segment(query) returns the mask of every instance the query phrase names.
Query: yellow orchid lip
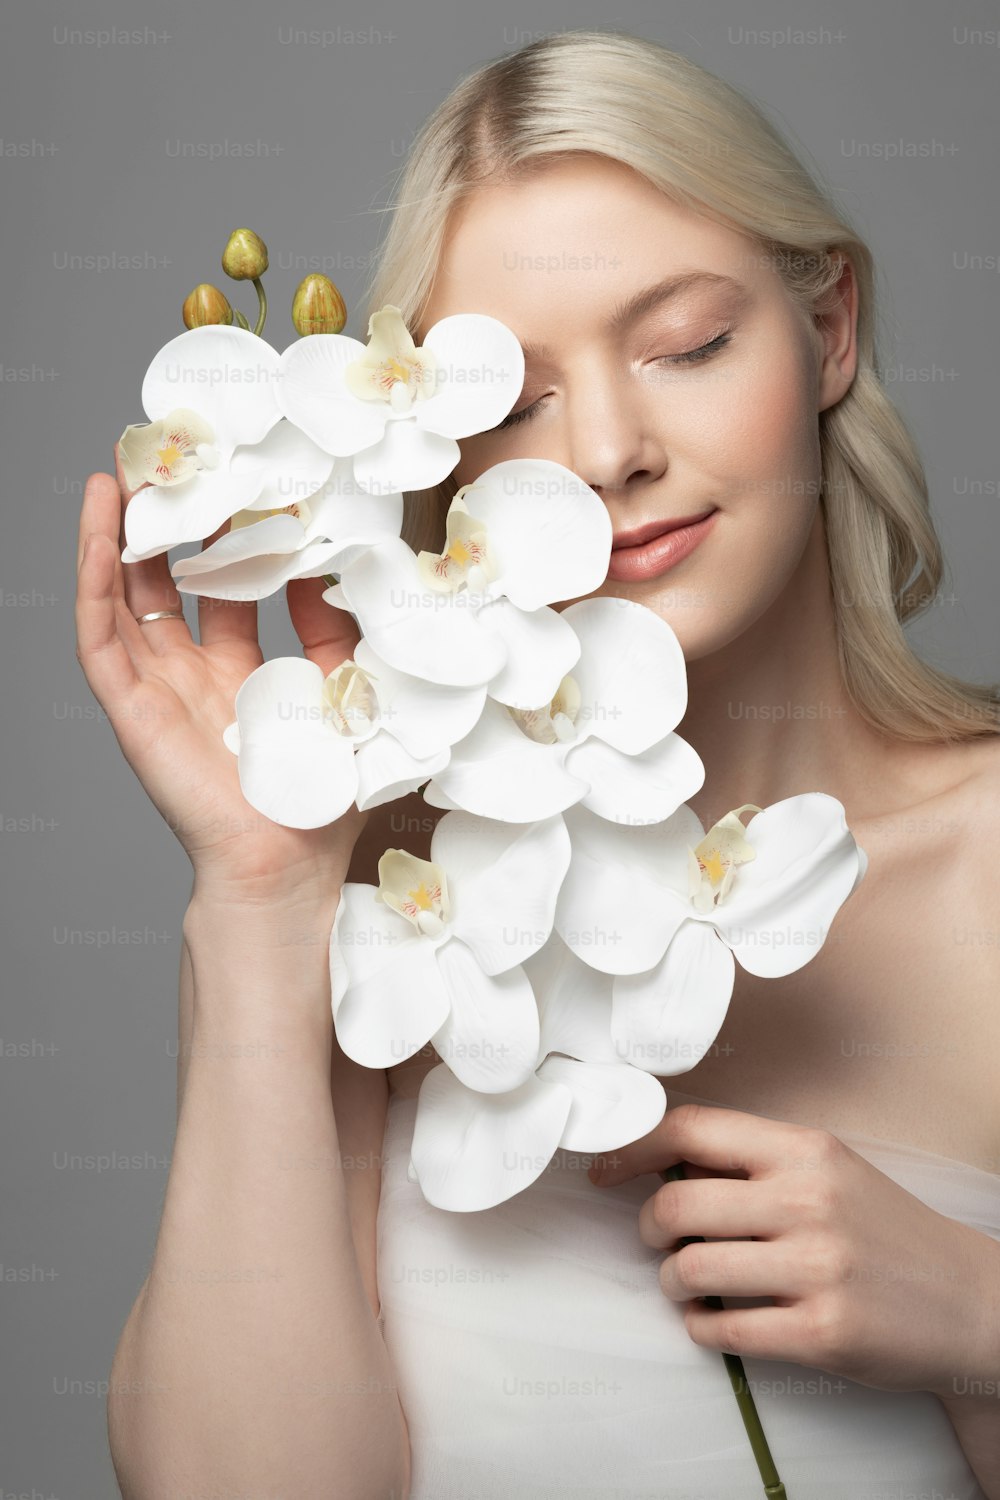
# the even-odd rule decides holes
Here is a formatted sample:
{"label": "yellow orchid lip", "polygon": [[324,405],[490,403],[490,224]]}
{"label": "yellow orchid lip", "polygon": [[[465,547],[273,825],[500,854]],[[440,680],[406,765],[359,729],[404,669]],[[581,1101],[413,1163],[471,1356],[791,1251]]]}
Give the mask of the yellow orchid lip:
{"label": "yellow orchid lip", "polygon": [[437,937],[443,932],[451,911],[445,872],[434,862],[422,860],[402,849],[389,849],[384,852],[378,863],[379,882],[375,899],[380,900],[406,918],[423,935]]}
{"label": "yellow orchid lip", "polygon": [[323,686],[323,707],[340,734],[349,737],[366,735],[379,717],[379,704],[373,677],[357,665],[352,659],[348,659],[326,676]]}
{"label": "yellow orchid lip", "polygon": [[533,709],[518,709],[508,705],[508,712],[526,736],[538,744],[572,743],[577,737],[576,722],[582,699],[579,687],[572,675],[566,674],[560,682],[555,694],[548,704]]}
{"label": "yellow orchid lip", "polygon": [[689,894],[696,909],[705,912],[724,902],[732,886],[737,867],[754,859],[757,854],[747,838],[741,815],[748,811],[759,814],[763,809],[754,804],[746,804],[729,812],[712,826],[694,849],[689,848]]}
{"label": "yellow orchid lip", "polygon": [[360,400],[387,402],[395,413],[403,415],[409,412],[415,401],[432,394],[437,380],[437,363],[430,351],[416,346],[402,318],[400,309],[390,304],[372,314],[368,326],[369,340],[364,356],[344,367],[344,379],[347,389]]}
{"label": "yellow orchid lip", "polygon": [[215,445],[215,432],[211,425],[191,409],[178,408],[165,417],[146,424],[129,424],[119,440],[119,456],[128,488],[133,491],[148,483],[158,487],[171,487],[185,481],[200,469],[218,467],[221,457]]}
{"label": "yellow orchid lip", "polygon": [[497,574],[490,549],[486,525],[470,513],[464,497],[473,485],[461,486],[452,499],[446,518],[446,542],[441,554],[422,550],[417,557],[418,571],[428,587],[437,592],[456,592],[464,586],[472,593],[482,593]]}

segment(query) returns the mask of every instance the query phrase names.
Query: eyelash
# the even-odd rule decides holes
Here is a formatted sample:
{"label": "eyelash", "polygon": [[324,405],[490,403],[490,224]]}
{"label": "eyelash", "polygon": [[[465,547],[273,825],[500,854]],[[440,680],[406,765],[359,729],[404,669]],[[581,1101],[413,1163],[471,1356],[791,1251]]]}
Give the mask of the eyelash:
{"label": "eyelash", "polygon": [[[730,342],[731,335],[728,331],[718,335],[706,344],[690,351],[677,355],[659,357],[653,362],[659,364],[674,365],[678,363],[694,363],[711,357]],[[518,412],[510,413],[493,431],[500,431],[528,418],[536,412],[541,404],[541,399]]]}

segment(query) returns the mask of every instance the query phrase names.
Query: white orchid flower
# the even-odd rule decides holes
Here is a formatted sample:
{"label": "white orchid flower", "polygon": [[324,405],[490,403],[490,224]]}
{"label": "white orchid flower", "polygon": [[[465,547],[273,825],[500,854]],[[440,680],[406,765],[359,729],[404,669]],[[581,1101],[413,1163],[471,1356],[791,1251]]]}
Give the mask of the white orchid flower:
{"label": "white orchid flower", "polygon": [[255,502],[232,516],[229,531],[201,551],[175,561],[170,567],[180,592],[233,600],[259,600],[277,591],[293,578],[320,577],[344,566],[375,541],[399,536],[403,514],[403,494],[371,495],[361,491],[354,480],[350,459],[335,460],[283,419],[258,447],[266,469],[265,486]]}
{"label": "white orchid flower", "polygon": [[368,346],[343,334],[312,334],[290,345],[281,356],[282,381],[277,395],[285,415],[330,454],[353,459],[354,476],[363,491],[382,493],[429,488],[450,475],[461,455],[456,439],[491,429],[512,409],[523,385],[524,355],[515,334],[500,321],[484,314],[456,314],[440,320],[428,331],[423,346],[417,349],[398,308],[390,304],[370,316]]}
{"label": "white orchid flower", "polygon": [[133,562],[160,554],[183,542],[203,540],[240,509],[254,504],[266,483],[267,469],[257,448],[281,419],[276,390],[279,380],[279,355],[266,341],[238,327],[212,325],[187,330],[166,344],[155,356],[144,377],[141,398],[150,423],[129,425],[119,439],[119,456],[129,489],[138,490],[125,509],[123,562]]}
{"label": "white orchid flower", "polygon": [[622,822],[663,821],[704,785],[705,771],[699,755],[673,731],[687,708],[687,682],[683,654],[672,628],[649,608],[628,599],[602,597],[581,600],[560,612],[580,642],[580,657],[547,705],[523,711],[490,700],[470,735],[453,747],[449,763],[424,789],[425,800],[433,806],[465,809],[484,816],[518,822],[552,815],[578,803],[603,817]]}
{"label": "white orchid flower", "polygon": [[648,1133],[662,1120],[667,1096],[656,1077],[617,1058],[610,1033],[612,978],[586,966],[554,933],[542,948],[523,963],[538,1004],[540,1023],[538,1062],[531,1076],[515,1089],[486,1095],[467,1088],[444,1063],[430,1070],[420,1085],[408,1173],[432,1205],[449,1211],[476,1211],[508,1200],[541,1176],[558,1148],[584,1153],[613,1151]]}
{"label": "white orchid flower", "polygon": [[522,962],[550,937],[557,893],[569,860],[569,839],[560,816],[519,827],[452,811],[439,821],[432,835],[428,862],[399,849],[386,850],[379,862],[379,886],[345,882],[330,939],[331,990],[335,1031],[344,1053],[366,1067],[384,1068],[396,1064],[432,1041],[448,1069],[469,1088],[489,1095],[517,1088],[528,1080],[536,1067],[540,1033],[538,1007]]}
{"label": "white orchid flower", "polygon": [[502,461],[456,492],[449,510],[447,543],[442,553],[415,553],[401,540],[373,545],[342,571],[339,582],[324,593],[324,598],[351,611],[381,657],[402,670],[430,681],[460,685],[487,683],[490,697],[512,706],[530,709],[549,702],[580,655],[580,642],[570,623],[549,604],[591,593],[605,581],[612,540],[611,520],[599,496],[568,469],[547,459]]}
{"label": "white orchid flower", "polygon": [[274,821],[295,828],[323,827],[342,815],[354,800],[362,812],[415,790],[446,763],[451,741],[463,736],[482,710],[485,689],[440,687],[409,678],[380,661],[367,642],[361,640],[350,659],[325,676],[318,664],[299,657],[274,658],[254,670],[238,690],[235,698],[236,720],[223,731],[223,741],[239,758],[240,789],[250,805]]}
{"label": "white orchid flower", "polygon": [[[733,990],[736,961],[751,974],[773,978],[796,972],[818,952],[839,909],[866,873],[868,859],[847,828],[843,804],[824,793],[808,793],[784,799],[763,810],[750,803],[727,814],[706,833],[691,808],[684,806],[660,824],[630,827],[612,823],[578,806],[563,813],[574,852],[557,903],[555,929],[585,963],[614,976],[611,1032],[618,1057],[662,1076],[686,1070],[710,1045],[722,1025]],[[744,828],[740,817],[749,810],[755,814]]]}

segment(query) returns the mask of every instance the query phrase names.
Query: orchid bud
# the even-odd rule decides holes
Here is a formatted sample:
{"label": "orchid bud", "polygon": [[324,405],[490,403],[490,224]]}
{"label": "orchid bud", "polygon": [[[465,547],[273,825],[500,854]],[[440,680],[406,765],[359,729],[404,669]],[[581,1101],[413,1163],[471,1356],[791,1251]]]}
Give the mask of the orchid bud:
{"label": "orchid bud", "polygon": [[305,277],[297,289],[293,299],[292,320],[297,332],[302,335],[317,334],[339,334],[346,324],[346,306],[338,289],[325,275],[314,273]]}
{"label": "orchid bud", "polygon": [[222,257],[222,266],[228,276],[236,280],[252,280],[261,276],[268,268],[268,253],[264,242],[249,228],[241,228],[231,234]]}
{"label": "orchid bud", "polygon": [[188,329],[211,325],[223,324],[228,325],[233,322],[233,310],[228,300],[222,292],[211,284],[201,283],[187,297],[183,305],[183,320]]}

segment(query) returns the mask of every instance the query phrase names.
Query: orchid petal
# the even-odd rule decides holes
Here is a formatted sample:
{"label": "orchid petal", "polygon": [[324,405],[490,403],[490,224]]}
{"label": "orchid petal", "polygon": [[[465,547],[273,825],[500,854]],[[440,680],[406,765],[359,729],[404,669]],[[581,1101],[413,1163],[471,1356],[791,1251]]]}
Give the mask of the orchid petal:
{"label": "orchid petal", "polygon": [[124,521],[127,549],[136,557],[145,558],[159,554],[183,543],[203,540],[256,498],[264,479],[263,471],[239,476],[233,475],[225,465],[214,469],[202,469],[178,486],[166,488],[150,485],[137,491],[125,506]]}
{"label": "orchid petal", "polygon": [[588,783],[568,774],[564,767],[565,747],[559,744],[545,745],[533,741],[519,728],[504,706],[488,698],[474,728],[460,742],[453,744],[449,762],[437,775],[435,789],[444,792],[452,805],[484,817],[518,823],[530,822],[553,816],[579,800],[588,791]]}
{"label": "orchid petal", "polygon": [[370,495],[357,491],[352,482],[352,493],[345,493],[328,482],[309,502],[310,518],[306,526],[306,537],[309,541],[323,539],[339,543],[342,550],[357,545],[370,545],[387,537],[399,538],[403,516],[403,494]]}
{"label": "orchid petal", "polygon": [[[262,441],[281,417],[278,395],[280,384],[278,353],[264,339],[238,327],[212,325],[184,331],[159,350],[148,368],[142,387],[142,405],[151,420],[162,418],[178,407],[191,407],[214,428],[214,447],[227,453],[240,444],[255,444]],[[200,538],[216,528],[212,525],[196,535]]]}
{"label": "orchid petal", "polygon": [[453,1211],[477,1211],[507,1201],[541,1176],[556,1149],[571,1109],[572,1096],[565,1084],[544,1080],[533,1074],[521,1087],[494,1095],[467,1089],[446,1065],[441,1064],[429,1070],[420,1087],[411,1143],[411,1160],[422,1194],[431,1205]]}
{"label": "orchid petal", "polygon": [[438,969],[433,942],[417,932],[407,920],[376,898],[376,889],[370,885],[348,882],[343,885],[329,944],[332,1011],[337,1040],[345,1054],[365,1067],[382,1068],[394,1066],[423,1048],[447,1015],[449,1001]]}
{"label": "orchid petal", "polygon": [[602,597],[580,600],[561,612],[580,640],[580,657],[573,674],[582,697],[577,724],[625,754],[636,755],[664,739],[682,719],[687,709],[687,683],[684,656],[674,630],[650,608],[626,598]]}
{"label": "orchid petal", "polygon": [[417,421],[424,429],[454,439],[484,432],[496,426],[512,409],[522,388],[524,375],[524,355],[517,337],[506,325],[491,316],[476,313],[451,315],[438,321],[427,333],[422,346],[433,354],[437,366],[434,396],[416,406]]}
{"label": "orchid petal", "polygon": [[411,755],[395,737],[395,733],[380,729],[359,745],[354,755],[358,778],[357,805],[362,812],[383,805],[409,793],[414,792],[447,764],[449,755],[447,746],[422,761]]}
{"label": "orchid petal", "polygon": [[260,442],[252,446],[242,445],[233,451],[230,468],[234,475],[252,475],[263,469],[264,485],[253,505],[253,509],[282,509],[310,499],[328,480],[335,462],[332,456],[290,422],[282,418]]}
{"label": "orchid petal", "polygon": [[[458,687],[433,683],[393,668],[373,650],[369,641],[362,639],[354,650],[353,659],[374,682],[380,705],[385,710],[384,726],[415,760],[425,761],[436,756],[442,747],[450,746],[468,735],[475,725],[486,701],[486,686]],[[440,769],[448,764],[447,755],[441,765]]]}
{"label": "orchid petal", "polygon": [[458,803],[447,797],[440,789],[437,782],[431,780],[423,790],[423,799],[430,806],[450,810],[463,810]]}
{"label": "orchid petal", "polygon": [[321,694],[324,675],[317,664],[298,657],[274,658],[252,672],[236,693],[235,705],[240,735],[239,778],[244,797],[257,810],[284,826],[300,828],[323,827],[342,815],[354,800],[358,784],[353,747],[322,714]]}
{"label": "orchid petal", "polygon": [[534,1073],[539,1047],[539,1016],[531,984],[520,965],[492,976],[484,973],[472,951],[462,942],[453,938],[437,948],[436,955],[440,974],[450,1000],[450,1012],[432,1039],[435,1050],[467,1087],[488,1093],[500,1093],[519,1087]]}
{"label": "orchid petal", "polygon": [[547,459],[511,459],[494,465],[464,490],[463,499],[470,514],[485,523],[497,572],[491,592],[504,595],[528,612],[549,604],[591,593],[605,581],[612,542],[612,525],[608,511],[595,492],[567,467]]}
{"label": "orchid petal", "polygon": [[617,1059],[661,1077],[689,1071],[702,1059],[712,1045],[725,1019],[734,987],[735,963],[731,952],[708,924],[693,920],[682,923],[658,964],[644,973],[616,977],[613,988],[611,1031]]}
{"label": "orchid petal", "polygon": [[460,449],[453,439],[425,429],[418,416],[423,407],[422,403],[414,408],[413,414],[389,419],[378,441],[355,453],[354,472],[356,482],[362,490],[377,493],[431,488],[449,475],[459,461]]}
{"label": "orchid petal", "polygon": [[[295,517],[273,516],[225,534],[203,551],[175,561],[170,570],[180,592],[235,601],[260,600],[273,594],[293,578],[324,576],[341,550],[335,543],[323,542],[302,545],[302,530],[299,525],[297,546],[290,548],[291,530],[277,527],[260,538],[251,535],[276,522],[290,521],[298,527]],[[221,544],[232,540],[231,547],[223,548]],[[281,541],[281,545],[267,545]]]}
{"label": "orchid petal", "polygon": [[687,851],[683,835],[698,821],[686,806],[661,823],[629,826],[611,823],[578,805],[562,814],[571,838],[572,858],[559,893],[554,927],[562,938],[587,964],[610,974],[635,974],[650,968],[660,960],[672,936],[689,914],[689,900],[681,893],[687,890]]}
{"label": "orchid petal", "polygon": [[755,852],[754,859],[738,867],[730,893],[706,914],[747,972],[763,977],[777,977],[799,970],[820,950],[834,916],[858,882],[859,850],[846,824],[844,805],[825,793],[807,793],[784,799],[762,810],[747,822],[746,835]]}
{"label": "orchid petal", "polygon": [[533,708],[549,702],[554,695],[562,679],[573,666],[579,656],[579,642],[571,628],[557,611],[544,607],[527,613],[503,597],[485,604],[476,617],[480,629],[503,644],[506,655],[503,664],[489,680],[488,694],[500,702],[518,707]]}
{"label": "orchid petal", "polygon": [[540,1064],[536,1077],[546,1082],[564,1084],[572,1093],[572,1105],[559,1143],[560,1147],[576,1152],[602,1152],[622,1147],[647,1134],[661,1121],[666,1111],[667,1099],[661,1084],[651,1075],[623,1063],[591,1063],[553,1055]]}
{"label": "orchid petal", "polygon": [[619,1061],[611,1036],[612,978],[587,965],[553,932],[543,947],[524,961],[523,968],[531,983],[537,1003],[540,1022],[539,1060],[543,1061],[551,1053],[560,1053],[588,1062],[614,1063]]}
{"label": "orchid petal", "polygon": [[494,975],[506,971],[540,948],[551,932],[557,893],[570,859],[570,841],[561,817],[557,816],[527,825],[508,824],[454,811],[439,819],[431,838],[431,859],[445,870],[456,905],[450,925],[452,933],[471,948],[485,974]]}
{"label": "orchid petal", "polygon": [[693,748],[676,734],[670,732],[661,742],[637,754],[629,755],[595,737],[570,747],[566,760],[566,772],[587,783],[588,790],[581,800],[584,807],[604,818],[632,825],[645,821],[653,823],[667,819],[704,785],[705,767]]}
{"label": "orchid petal", "polygon": [[376,543],[343,570],[340,581],[340,595],[360,621],[361,631],[382,658],[400,671],[438,683],[469,687],[485,684],[503,665],[505,647],[502,641],[480,627],[466,595],[433,594],[417,576],[415,554],[403,540],[396,538]]}
{"label": "orchid petal", "polygon": [[366,345],[345,335],[309,334],[290,344],[280,356],[281,377],[278,388],[278,402],[284,415],[329,454],[342,457],[352,455],[376,442],[382,436],[389,408],[381,403],[368,403],[360,400],[349,391],[344,380],[345,368],[365,355]]}

